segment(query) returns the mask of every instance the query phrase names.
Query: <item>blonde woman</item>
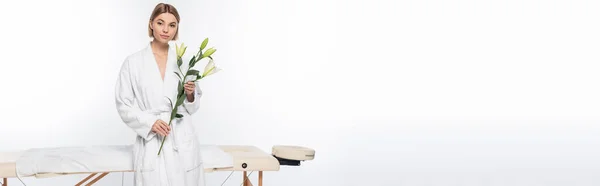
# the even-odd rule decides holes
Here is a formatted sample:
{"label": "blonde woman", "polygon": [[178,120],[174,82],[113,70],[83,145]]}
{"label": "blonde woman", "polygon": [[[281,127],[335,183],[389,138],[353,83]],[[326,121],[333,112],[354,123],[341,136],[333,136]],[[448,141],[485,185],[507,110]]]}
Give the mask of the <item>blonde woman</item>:
{"label": "blonde woman", "polygon": [[[203,170],[197,138],[191,119],[193,114],[198,110],[201,91],[193,82],[189,82],[184,86],[186,97],[183,105],[179,109],[178,113],[185,116],[180,119],[174,119],[169,127],[168,124],[171,112],[169,98],[176,101],[178,80],[175,69],[177,69],[175,47],[168,42],[178,39],[180,17],[174,6],[168,4],[160,3],[153,10],[150,17],[148,27],[148,33],[152,40],[145,48],[128,56],[122,64],[116,85],[115,96],[117,110],[123,122],[137,134],[133,149],[134,161],[134,185],[139,186],[196,186],[205,184]],[[163,137],[167,137],[159,156],[158,153]],[[186,63],[181,67],[187,69]]]}

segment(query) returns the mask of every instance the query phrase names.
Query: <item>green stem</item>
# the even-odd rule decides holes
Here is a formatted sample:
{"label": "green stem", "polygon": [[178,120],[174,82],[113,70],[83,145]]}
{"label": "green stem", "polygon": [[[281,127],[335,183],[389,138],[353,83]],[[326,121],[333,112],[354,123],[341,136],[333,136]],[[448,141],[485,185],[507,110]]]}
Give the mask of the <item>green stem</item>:
{"label": "green stem", "polygon": [[[165,136],[162,141],[158,154],[159,156],[161,151],[167,136]],[[172,118],[171,118],[168,125],[170,126],[171,124]]]}
{"label": "green stem", "polygon": [[[187,73],[191,67],[191,66],[188,65],[188,70],[187,68],[186,74],[183,74],[180,67],[178,67],[179,70],[181,74],[182,72],[183,78],[180,83],[182,87],[185,85],[185,80],[187,76]],[[162,141],[161,145],[159,149],[158,155],[160,155],[162,149],[167,136],[165,136]],[[178,96],[175,102],[175,106],[172,111],[172,112],[176,112],[177,111],[176,108],[180,105],[177,105],[177,99],[178,101],[180,97]],[[172,114],[169,121],[168,126],[171,126],[171,123],[173,119],[174,115]],[[185,96],[184,92],[181,96]],[[185,92],[185,89],[181,91]],[[179,92],[178,93],[179,95]]]}
{"label": "green stem", "polygon": [[[159,156],[161,151],[167,136],[165,136],[162,141],[161,145],[159,149],[159,150],[158,154]],[[179,100],[180,96],[178,96],[175,102],[176,105],[175,106],[172,110],[172,112],[176,112],[177,112],[177,109],[176,108],[180,105],[177,105],[177,100]],[[174,118],[176,114],[176,113],[175,114],[171,114],[169,121],[168,126],[171,126],[172,121]],[[180,95],[183,96],[184,96],[184,94]]]}

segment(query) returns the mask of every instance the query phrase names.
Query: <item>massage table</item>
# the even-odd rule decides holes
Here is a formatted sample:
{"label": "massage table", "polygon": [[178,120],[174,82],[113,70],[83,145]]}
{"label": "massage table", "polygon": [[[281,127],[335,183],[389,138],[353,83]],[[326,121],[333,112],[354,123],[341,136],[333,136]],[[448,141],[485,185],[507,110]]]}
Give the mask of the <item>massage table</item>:
{"label": "massage table", "polygon": [[[23,182],[21,178],[27,177],[44,178],[59,176],[79,174],[90,174],[87,177],[75,184],[76,186],[91,185],[95,183],[110,173],[129,172],[133,172],[133,156],[132,145],[107,145],[105,146],[77,147],[43,148],[38,148],[34,150],[0,153],[0,178],[2,178],[2,186],[8,186],[8,178],[17,178]],[[230,177],[233,172],[238,171],[243,172],[243,186],[252,186],[248,172],[258,171],[258,185],[262,186],[263,178],[263,171],[279,171],[280,166],[300,166],[301,162],[314,159],[315,150],[304,147],[296,146],[277,145],[273,146],[270,154],[265,152],[254,146],[238,145],[202,145],[200,149],[202,158],[205,163],[204,167],[205,173],[220,171],[232,171],[223,183]],[[90,160],[74,160],[71,156],[72,152],[81,152],[82,149],[91,156]],[[56,159],[51,161],[59,161],[64,164],[48,163],[49,158],[60,156],[60,159]],[[28,166],[28,170],[16,170],[19,166],[23,167]],[[94,165],[96,162],[102,162],[102,166]],[[49,170],[60,170],[55,172],[47,171]],[[54,166],[60,168],[53,168],[48,166]]]}

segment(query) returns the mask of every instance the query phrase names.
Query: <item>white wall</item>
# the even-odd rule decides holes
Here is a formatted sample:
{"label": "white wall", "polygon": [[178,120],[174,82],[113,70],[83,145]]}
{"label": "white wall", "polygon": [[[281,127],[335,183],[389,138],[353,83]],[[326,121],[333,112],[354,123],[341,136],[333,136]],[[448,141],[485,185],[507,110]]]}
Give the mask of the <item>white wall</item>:
{"label": "white wall", "polygon": [[[265,173],[265,185],[374,185],[473,186],[598,185],[600,170],[600,113],[599,62],[600,41],[598,21],[600,2],[580,0],[556,1],[516,0],[495,2],[468,0],[354,1],[328,0],[266,1],[179,1],[171,0],[182,14],[181,39],[193,49],[207,36],[211,45],[217,48],[216,63],[225,70],[200,82],[204,95],[201,111],[195,116],[202,144],[250,144],[269,152],[272,145],[283,144],[308,146],[317,150],[316,159],[299,167],[285,167],[279,172]],[[120,121],[114,107],[113,90],[117,72],[125,56],[146,46],[146,20],[157,1],[63,1],[11,1],[2,3],[0,35],[2,39],[0,76],[2,120],[0,131],[0,151],[11,151],[39,147],[132,143],[135,134]],[[84,176],[69,176],[44,179],[24,179],[28,185],[72,185]],[[97,185],[116,185],[121,183],[121,175],[115,173],[100,181]],[[219,185],[229,173],[213,173],[208,175],[210,185]],[[239,185],[242,176],[237,172],[226,185]],[[132,174],[125,174],[126,185],[130,185]],[[20,185],[16,179],[10,179],[11,185]]]}

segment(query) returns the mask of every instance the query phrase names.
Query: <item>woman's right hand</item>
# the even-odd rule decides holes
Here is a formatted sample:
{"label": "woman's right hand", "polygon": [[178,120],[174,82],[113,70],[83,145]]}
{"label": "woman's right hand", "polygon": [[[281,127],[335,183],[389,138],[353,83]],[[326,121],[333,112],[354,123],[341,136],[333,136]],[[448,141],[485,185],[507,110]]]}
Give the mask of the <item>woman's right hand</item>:
{"label": "woman's right hand", "polygon": [[167,136],[169,133],[171,129],[166,122],[163,121],[159,119],[160,120],[156,120],[152,127],[152,131],[162,136]]}

